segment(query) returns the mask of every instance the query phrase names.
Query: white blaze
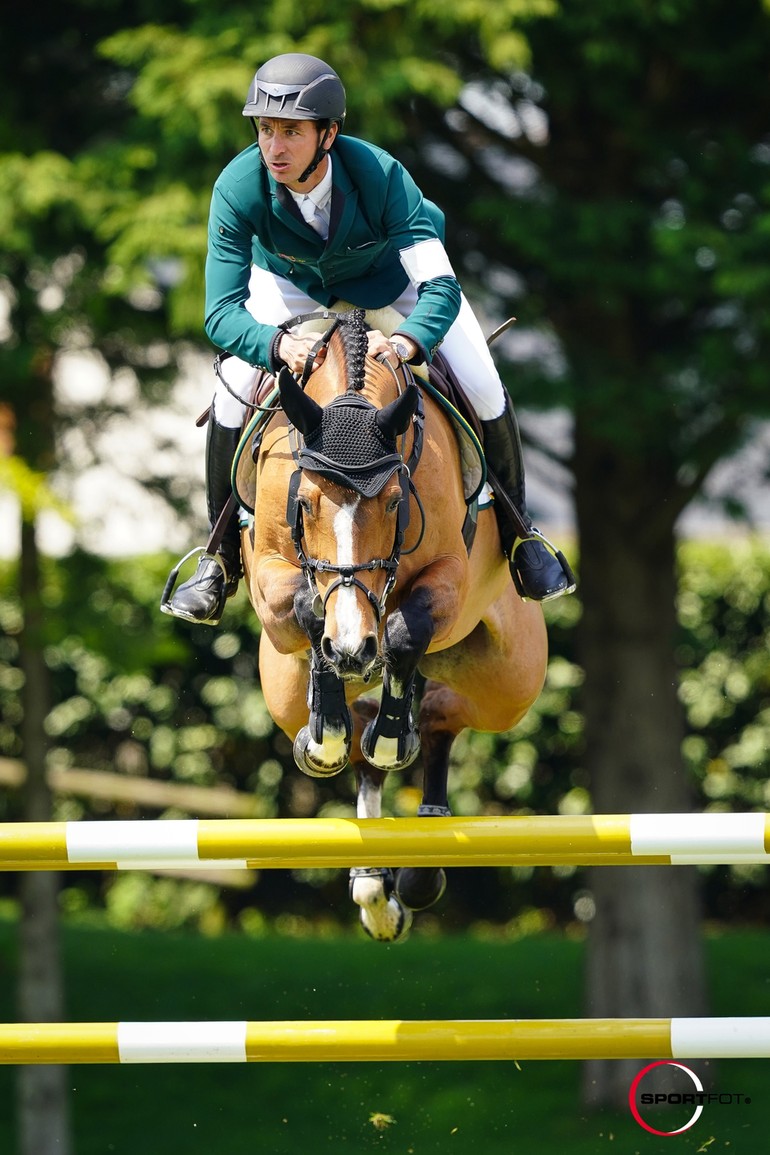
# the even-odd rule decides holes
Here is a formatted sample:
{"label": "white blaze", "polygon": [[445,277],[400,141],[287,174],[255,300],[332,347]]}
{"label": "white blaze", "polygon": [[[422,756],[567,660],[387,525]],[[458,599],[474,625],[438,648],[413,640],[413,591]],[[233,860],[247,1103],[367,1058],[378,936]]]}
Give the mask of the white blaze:
{"label": "white blaze", "polygon": [[[363,640],[364,626],[363,616],[356,599],[355,587],[340,587],[336,591],[336,606],[335,611],[337,631],[334,643],[338,651],[352,653],[358,650]],[[337,548],[337,565],[355,565],[353,549],[353,530],[355,513],[361,497],[355,497],[350,503],[341,507],[335,516],[333,524]]]}

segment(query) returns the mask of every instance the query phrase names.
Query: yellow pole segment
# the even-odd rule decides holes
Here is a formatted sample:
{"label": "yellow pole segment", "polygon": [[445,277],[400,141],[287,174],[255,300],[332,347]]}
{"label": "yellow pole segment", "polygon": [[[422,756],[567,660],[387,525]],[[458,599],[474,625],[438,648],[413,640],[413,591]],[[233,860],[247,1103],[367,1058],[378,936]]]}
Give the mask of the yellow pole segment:
{"label": "yellow pole segment", "polygon": [[0,1024],[0,1064],[76,1064],[95,1063],[104,1064],[120,1062],[117,1037],[117,1023],[20,1023],[16,1024]]}
{"label": "yellow pole segment", "polygon": [[49,823],[0,823],[0,861],[17,860],[29,863],[29,868],[34,868],[35,862],[42,861],[52,865],[45,868],[53,869],[60,864],[66,864],[68,860],[66,836],[67,822],[51,822]]}
{"label": "yellow pole segment", "polygon": [[[198,831],[198,852],[201,859],[225,858],[244,859],[259,869],[277,865],[288,867],[404,866],[546,865],[554,861],[578,865],[620,859],[625,864],[640,861],[632,856],[629,816],[520,816],[465,818],[301,819],[261,820],[200,820]],[[664,863],[669,859],[658,855],[656,861]]]}
{"label": "yellow pole segment", "polygon": [[356,1021],[247,1023],[246,1051],[248,1061],[461,1061],[653,1058],[671,1058],[670,1019],[646,1020],[539,1020]]}

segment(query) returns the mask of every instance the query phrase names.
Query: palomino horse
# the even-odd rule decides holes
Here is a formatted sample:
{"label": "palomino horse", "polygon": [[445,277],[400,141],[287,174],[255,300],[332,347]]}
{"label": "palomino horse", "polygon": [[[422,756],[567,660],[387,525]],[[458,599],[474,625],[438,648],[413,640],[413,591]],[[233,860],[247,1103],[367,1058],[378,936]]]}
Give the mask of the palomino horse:
{"label": "palomino horse", "polygon": [[[515,726],[541,692],[548,648],[541,607],[517,596],[501,549],[494,511],[480,510],[474,543],[468,554],[462,533],[465,505],[457,440],[447,413],[415,384],[408,369],[398,371],[368,356],[364,315],[357,310],[340,321],[329,339],[323,363],[310,376],[305,390],[286,369],[279,376],[281,410],[267,424],[259,448],[253,533],[243,533],[244,566],[252,602],[261,622],[260,669],[262,690],[271,716],[293,741],[295,758],[302,771],[319,778],[336,774],[350,762],[357,776],[359,818],[380,817],[381,786],[387,772],[407,767],[422,751],[424,779],[421,815],[449,815],[447,784],[450,746],[463,728],[500,732]],[[393,942],[407,930],[413,910],[426,908],[444,892],[444,871],[427,868],[401,868],[393,879],[390,870],[352,869],[351,892],[365,930],[376,939]],[[426,678],[416,720],[412,708],[417,671]],[[381,683],[380,702],[363,695]]]}

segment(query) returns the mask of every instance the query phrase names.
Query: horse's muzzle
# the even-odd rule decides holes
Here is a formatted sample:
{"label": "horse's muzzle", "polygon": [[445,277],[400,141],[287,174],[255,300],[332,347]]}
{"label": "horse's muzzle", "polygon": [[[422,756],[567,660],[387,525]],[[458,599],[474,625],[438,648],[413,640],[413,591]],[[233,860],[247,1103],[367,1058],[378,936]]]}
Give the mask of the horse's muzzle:
{"label": "horse's muzzle", "polygon": [[339,646],[330,635],[324,635],[321,643],[321,647],[324,658],[338,676],[344,680],[362,679],[366,680],[371,676],[379,655],[378,641],[376,635],[368,634],[355,649]]}

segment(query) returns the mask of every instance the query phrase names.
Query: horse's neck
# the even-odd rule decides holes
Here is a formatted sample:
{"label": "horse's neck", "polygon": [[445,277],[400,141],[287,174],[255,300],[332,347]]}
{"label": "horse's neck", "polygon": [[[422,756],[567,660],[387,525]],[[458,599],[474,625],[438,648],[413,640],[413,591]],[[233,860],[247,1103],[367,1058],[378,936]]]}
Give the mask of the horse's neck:
{"label": "horse's neck", "polygon": [[308,384],[307,391],[319,404],[326,405],[337,396],[345,392],[348,388],[347,365],[345,355],[338,342],[332,339],[326,350],[325,358],[316,370],[311,374]]}
{"label": "horse's neck", "polygon": [[[357,388],[361,383],[357,381],[351,381],[346,356],[339,343],[332,339],[328,347],[324,362],[312,373],[308,386],[308,392],[319,404],[326,405],[337,396],[344,394],[350,387]],[[360,394],[377,407],[381,407],[396,399],[397,389],[391,370],[371,358],[366,358],[363,386]]]}
{"label": "horse's neck", "polygon": [[369,357],[366,362],[363,393],[366,398],[380,408],[395,400],[398,394],[398,388],[392,372],[389,368]]}

